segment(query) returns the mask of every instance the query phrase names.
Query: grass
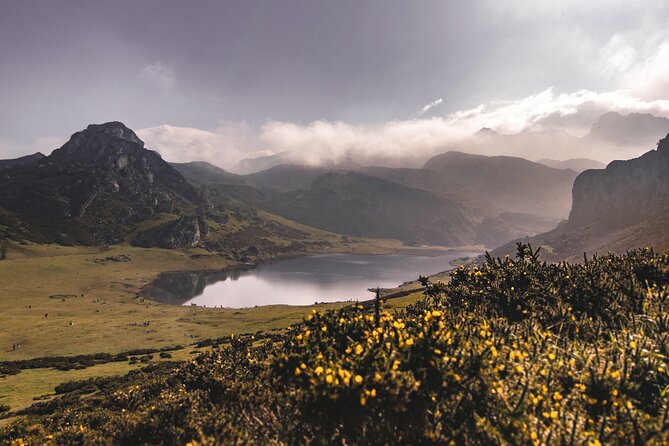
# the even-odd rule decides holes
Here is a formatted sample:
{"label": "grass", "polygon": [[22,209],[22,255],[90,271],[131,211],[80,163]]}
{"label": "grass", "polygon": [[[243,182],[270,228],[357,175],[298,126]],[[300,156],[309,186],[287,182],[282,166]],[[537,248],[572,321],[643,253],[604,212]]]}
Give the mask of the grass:
{"label": "grass", "polygon": [[[186,345],[205,339],[259,331],[280,331],[299,320],[314,307],[277,305],[245,309],[218,309],[167,305],[138,299],[137,292],[161,272],[179,270],[214,270],[232,266],[231,262],[224,257],[199,249],[172,250],[139,248],[128,245],[116,245],[109,248],[11,243],[7,260],[0,261],[0,362],[51,356],[65,356],[98,353],[113,353],[142,348],[159,348],[177,344]],[[46,369],[24,371],[19,374],[0,379],[0,404],[9,404],[14,409],[22,407],[35,397],[53,391],[54,386],[64,381],[91,376],[102,376],[112,373],[126,373],[134,367],[124,363],[110,363],[83,370],[61,371]],[[400,248],[399,242],[379,240],[362,240],[349,246],[334,243],[340,238],[330,236],[333,246],[329,251],[380,253]],[[310,231],[308,237],[325,237],[325,232],[299,225],[299,230]],[[319,304],[318,309],[335,309],[345,303]],[[120,263],[104,259],[127,256],[130,261]],[[148,327],[143,326],[143,321],[151,321]],[[17,343],[20,349],[12,348]]]}
{"label": "grass", "polygon": [[[54,388],[63,382],[83,380],[94,377],[121,376],[132,370],[146,367],[146,363],[138,362],[134,364],[126,362],[113,362],[97,365],[83,369],[63,371],[49,368],[45,368],[24,370],[17,374],[0,378],[0,404],[6,404],[10,406],[12,411],[20,410],[33,404],[36,399],[43,400],[48,400],[55,396]],[[160,358],[159,354],[154,354],[153,363],[180,360],[185,360],[192,356],[193,347],[189,346],[183,349],[169,352],[173,358]]]}
{"label": "grass", "polygon": [[[172,306],[137,299],[137,292],[161,272],[179,270],[212,270],[231,266],[231,262],[222,257],[200,249],[174,250],[137,248],[127,245],[115,245],[108,249],[68,247],[49,245],[11,245],[8,260],[0,262],[0,318],[3,329],[0,333],[0,360],[12,360],[55,355],[70,355],[103,352],[113,353],[136,348],[145,348],[187,343],[194,340],[236,333],[281,329],[298,320],[308,310],[304,307],[279,305],[241,310]],[[355,251],[381,252],[393,249],[396,245],[387,241],[366,241],[355,245]],[[96,263],[96,260],[127,255],[132,261]],[[335,246],[330,251],[348,251],[347,246]],[[150,327],[142,326],[143,321],[150,321]],[[12,350],[13,344],[20,344],[20,349]],[[335,307],[340,304],[332,304],[326,307]]]}

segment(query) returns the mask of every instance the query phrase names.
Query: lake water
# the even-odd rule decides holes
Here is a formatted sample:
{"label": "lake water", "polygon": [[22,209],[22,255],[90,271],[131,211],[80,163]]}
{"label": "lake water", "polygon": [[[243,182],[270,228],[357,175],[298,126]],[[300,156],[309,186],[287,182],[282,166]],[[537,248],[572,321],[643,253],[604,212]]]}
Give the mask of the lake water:
{"label": "lake water", "polygon": [[307,305],[317,302],[327,302],[370,299],[374,296],[367,289],[376,287],[387,288],[394,287],[406,281],[416,280],[419,275],[428,275],[451,269],[450,262],[460,257],[476,255],[480,253],[457,251],[422,251],[421,255],[405,254],[371,255],[329,254],[308,255],[272,261],[251,269],[220,272],[199,272],[165,273],[142,291],[143,297],[172,304],[216,307],[241,308],[274,304]]}

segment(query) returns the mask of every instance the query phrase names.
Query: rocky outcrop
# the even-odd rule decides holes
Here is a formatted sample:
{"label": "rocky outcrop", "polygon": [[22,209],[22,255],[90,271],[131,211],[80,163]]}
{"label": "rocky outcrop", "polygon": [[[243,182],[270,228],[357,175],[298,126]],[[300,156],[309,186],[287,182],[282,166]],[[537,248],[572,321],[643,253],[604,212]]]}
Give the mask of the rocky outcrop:
{"label": "rocky outcrop", "polygon": [[133,239],[132,243],[137,246],[146,247],[158,247],[170,249],[179,248],[190,248],[198,246],[206,237],[209,230],[208,225],[205,219],[201,217],[184,216],[149,231],[144,232]]}
{"label": "rocky outcrop", "polygon": [[573,188],[573,205],[569,219],[568,226],[573,228],[596,223],[603,229],[616,229],[631,226],[642,222],[653,216],[669,213],[669,136],[659,142],[657,150],[650,151],[638,158],[625,161],[615,161],[609,164],[606,169],[585,171],[576,178]]}

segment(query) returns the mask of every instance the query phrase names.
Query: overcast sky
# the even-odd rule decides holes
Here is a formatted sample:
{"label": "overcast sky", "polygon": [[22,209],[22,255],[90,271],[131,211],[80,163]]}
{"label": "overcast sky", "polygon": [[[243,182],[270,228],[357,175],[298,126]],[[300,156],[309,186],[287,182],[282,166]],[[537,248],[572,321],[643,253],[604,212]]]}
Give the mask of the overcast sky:
{"label": "overcast sky", "polygon": [[166,158],[200,157],[218,153],[222,163],[246,153],[266,153],[288,149],[308,150],[313,145],[330,147],[343,133],[349,146],[373,136],[378,146],[399,135],[409,141],[393,150],[408,150],[411,143],[447,128],[467,132],[482,124],[509,133],[557,116],[579,133],[600,110],[643,111],[668,116],[669,104],[669,1],[496,0],[486,1],[293,0],[187,1],[159,0],[107,1],[77,0],[1,0],[0,5],[0,158],[40,151],[48,153],[89,123],[119,120],[136,129],[153,145],[173,139]]}

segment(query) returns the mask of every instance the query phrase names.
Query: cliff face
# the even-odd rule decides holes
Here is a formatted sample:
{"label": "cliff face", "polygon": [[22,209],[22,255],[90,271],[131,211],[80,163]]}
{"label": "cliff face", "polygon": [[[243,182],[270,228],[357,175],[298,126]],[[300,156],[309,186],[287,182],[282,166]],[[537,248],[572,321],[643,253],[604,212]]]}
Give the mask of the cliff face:
{"label": "cliff face", "polygon": [[[576,178],[573,187],[573,204],[569,219],[552,231],[524,240],[535,245],[545,246],[544,258],[548,260],[579,260],[583,258],[583,253],[592,254],[609,252],[620,253],[641,247],[651,246],[658,250],[669,249],[669,135],[658,143],[658,148],[649,152],[638,158],[625,161],[615,161],[609,164],[606,169],[585,171]],[[493,251],[493,255],[501,256],[515,252],[515,243],[510,243]]]}
{"label": "cliff face", "polygon": [[602,229],[618,229],[641,223],[652,216],[669,214],[669,136],[659,142],[657,150],[650,151],[638,158],[626,161],[615,161],[609,164],[606,169],[585,171],[576,178],[573,187],[573,204],[569,219],[568,226],[574,228],[592,224],[600,225]]}

